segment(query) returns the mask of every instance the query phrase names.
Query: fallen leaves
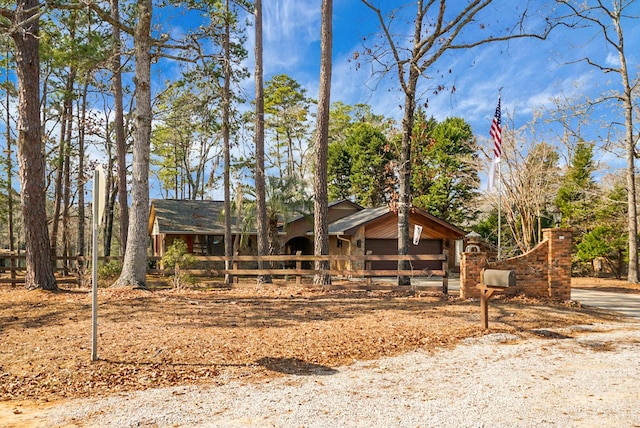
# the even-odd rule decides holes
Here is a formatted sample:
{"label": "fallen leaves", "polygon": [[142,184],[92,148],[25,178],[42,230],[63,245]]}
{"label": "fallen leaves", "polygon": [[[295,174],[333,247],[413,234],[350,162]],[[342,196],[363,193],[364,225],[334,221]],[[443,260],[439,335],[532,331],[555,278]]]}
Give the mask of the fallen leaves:
{"label": "fallen leaves", "polygon": [[[90,362],[91,334],[91,296],[88,290],[75,290],[59,293],[31,292],[18,288],[0,288],[0,400],[34,399],[45,400],[105,394],[164,386],[225,382],[231,379],[258,379],[288,373],[302,375],[317,372],[330,372],[339,366],[420,349],[429,350],[453,346],[462,339],[481,335],[478,304],[454,298],[443,298],[438,291],[421,291],[413,298],[402,292],[322,291],[317,288],[243,285],[206,291],[180,290],[141,291],[125,288],[101,289],[99,293],[99,321],[98,362]],[[578,308],[516,298],[491,301],[492,331],[513,331],[592,322],[602,319],[601,315],[585,312]]]}

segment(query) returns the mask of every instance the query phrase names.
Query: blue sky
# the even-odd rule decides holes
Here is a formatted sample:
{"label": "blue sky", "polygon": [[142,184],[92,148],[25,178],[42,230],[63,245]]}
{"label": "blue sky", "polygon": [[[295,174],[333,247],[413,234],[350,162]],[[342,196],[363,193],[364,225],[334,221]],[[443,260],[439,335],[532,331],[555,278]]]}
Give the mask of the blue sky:
{"label": "blue sky", "polygon": [[[617,58],[592,29],[572,30],[563,29],[554,32],[547,41],[527,39],[487,45],[464,51],[455,51],[441,59],[427,72],[432,79],[422,80],[420,105],[428,99],[427,113],[439,120],[452,116],[462,117],[470,124],[480,144],[489,146],[489,125],[494,112],[499,91],[502,87],[503,121],[509,126],[522,127],[530,121],[535,113],[552,107],[551,97],[597,96],[609,88],[619,90],[619,75],[606,75],[578,60],[588,55],[603,64],[617,65]],[[334,31],[332,101],[341,101],[347,104],[364,103],[371,105],[374,112],[399,120],[402,114],[403,97],[394,74],[382,81],[372,76],[370,66],[364,61],[358,69],[353,59],[354,53],[373,43],[380,34],[376,16],[359,0],[334,0],[333,27]],[[264,57],[265,81],[277,74],[286,73],[307,89],[310,97],[317,98],[320,49],[320,0],[264,0]],[[509,0],[495,0],[493,5],[474,23],[470,24],[468,38],[502,25],[522,12],[523,3],[531,17],[543,20],[550,0],[513,1]],[[640,69],[640,27],[637,18],[624,21],[628,65],[633,78]],[[585,135],[600,144],[598,137],[609,129],[601,127],[603,122],[623,121],[617,111],[603,110],[595,112]],[[189,14],[169,20],[159,12],[156,17],[162,32],[169,31],[176,38],[188,31],[188,27],[198,23]],[[161,90],[167,78],[174,78],[179,66],[165,63],[154,67],[155,89]],[[596,161],[612,168],[623,167],[624,161],[618,153],[597,149]],[[397,19],[408,32],[412,30],[411,18],[414,5],[409,1],[375,0],[383,4],[407,4],[410,15],[403,23],[401,13]],[[253,74],[253,27],[249,27],[246,32],[248,57],[245,66]],[[552,142],[558,138],[552,126],[543,124],[537,133]],[[243,85],[248,99],[254,96],[254,84],[252,75]],[[447,89],[434,96],[432,88],[439,84],[457,88],[453,94]],[[640,16],[640,2],[636,2],[629,14]],[[157,183],[152,183],[152,196],[158,196]],[[220,198],[222,193],[217,192],[211,197]]]}
{"label": "blue sky", "polygon": [[[608,89],[620,90],[619,75],[606,75],[578,60],[587,56],[602,64],[617,65],[617,57],[594,29],[560,29],[553,32],[548,40],[522,39],[484,45],[468,50],[456,50],[442,57],[427,73],[429,78],[421,80],[419,106],[428,102],[427,114],[441,121],[447,117],[462,117],[471,125],[479,144],[486,149],[490,148],[489,128],[500,88],[502,96],[503,127],[521,128],[529,123],[537,113],[541,118],[535,137],[559,145],[558,127],[545,123],[553,97],[596,97]],[[393,72],[383,81],[373,76],[370,64],[362,60],[357,68],[353,54],[373,45],[381,35],[376,15],[359,0],[334,0],[333,25],[334,36],[333,57],[332,102],[339,101],[348,104],[367,103],[375,113],[401,121],[404,98]],[[310,97],[317,98],[319,77],[321,0],[263,0],[264,63],[265,81],[277,74],[286,73],[306,88]],[[494,0],[493,4],[468,25],[465,37],[473,39],[495,29],[502,29],[521,15],[525,9],[534,23],[541,24],[549,13],[551,0]],[[625,162],[621,153],[599,149],[603,144],[598,136],[606,134],[608,127],[603,128],[603,123],[623,122],[618,112],[606,109],[594,112],[592,120],[583,130],[586,138],[596,142],[595,160],[609,171],[623,167]],[[175,40],[187,33],[190,27],[198,24],[198,17],[191,13],[166,16],[177,13],[157,9],[156,19],[161,32],[170,32]],[[624,24],[628,65],[633,78],[640,68],[640,26],[637,19],[627,19]],[[396,33],[412,33],[415,3],[408,0],[372,0],[386,8],[406,6],[396,14]],[[181,66],[164,62],[154,67],[155,89],[162,90],[166,79],[175,78]],[[245,67],[253,74],[254,27],[246,29],[248,58]],[[250,101],[254,94],[254,81],[252,76],[242,83],[246,96]],[[151,197],[159,197],[158,182],[151,182]],[[218,187],[208,197],[222,200],[222,190]],[[434,96],[433,87],[444,84],[448,88]],[[636,2],[630,14],[640,16],[640,2]],[[461,0],[451,0],[449,8],[465,3]]]}
{"label": "blue sky", "polygon": [[[562,30],[554,31],[547,41],[528,39],[481,46],[468,51],[456,51],[440,60],[431,70],[432,80],[423,80],[422,104],[428,98],[427,113],[440,120],[450,116],[462,117],[470,123],[480,143],[489,141],[488,132],[500,88],[502,92],[503,119],[511,126],[520,127],[531,121],[534,112],[553,107],[551,98],[561,95],[568,97],[583,95],[594,97],[608,88],[619,89],[620,83],[618,75],[607,75],[577,60],[589,56],[602,64],[617,65],[617,55],[606,47],[600,36],[594,36],[594,30]],[[363,49],[363,36],[369,47],[379,30],[375,15],[358,0],[334,0],[334,43],[332,101],[342,101],[349,104],[361,102],[370,104],[376,113],[400,119],[402,112],[403,97],[394,75],[382,81],[372,78],[370,68],[366,63],[356,70],[353,54]],[[310,96],[317,97],[319,68],[320,0],[264,0],[264,51],[265,81],[275,74],[286,73],[307,88]],[[624,29],[629,70],[636,75],[640,58],[640,26],[633,20],[626,20]],[[489,25],[499,25],[521,11],[522,2],[498,0],[481,18]],[[541,19],[546,15],[545,1],[527,2],[529,15]],[[602,163],[612,165],[618,161],[617,156],[600,150],[595,157]],[[431,90],[435,84],[455,85],[455,93],[446,90],[435,96]],[[473,37],[481,31],[479,23],[471,23],[469,37]],[[594,139],[601,126],[594,119],[590,133]],[[550,139],[554,136],[546,127],[538,131]],[[610,110],[605,115],[612,121],[621,121],[622,117],[613,117]],[[636,3],[633,13],[640,16],[640,3]],[[444,80],[437,77],[437,70],[444,70]],[[249,28],[250,44],[254,39]]]}

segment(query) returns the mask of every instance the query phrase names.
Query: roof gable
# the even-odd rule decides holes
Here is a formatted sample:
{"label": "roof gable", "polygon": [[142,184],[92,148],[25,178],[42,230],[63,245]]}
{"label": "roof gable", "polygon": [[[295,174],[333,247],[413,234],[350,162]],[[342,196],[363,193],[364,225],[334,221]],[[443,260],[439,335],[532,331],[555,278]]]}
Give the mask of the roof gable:
{"label": "roof gable", "polygon": [[379,218],[391,213],[387,206],[381,206],[383,207],[371,208],[367,208],[333,222],[329,226],[329,234],[351,234],[350,232],[354,229]]}
{"label": "roof gable", "polygon": [[[358,228],[367,225],[378,224],[381,220],[389,221],[386,217],[390,216],[397,217],[397,213],[391,210],[386,206],[364,209],[349,216],[345,217],[333,222],[329,226],[329,234],[338,235],[342,234],[351,235],[355,233]],[[430,225],[429,229],[435,234],[440,235],[446,235],[450,237],[460,238],[464,236],[465,232],[461,229],[429,213],[423,209],[412,207],[410,214],[410,221],[415,222],[417,217],[421,219],[420,223],[426,224]]]}
{"label": "roof gable", "polygon": [[447,232],[457,236],[459,238],[466,236],[466,232],[460,228],[454,225],[431,214],[424,209],[416,207],[412,207],[411,210],[412,212],[422,216],[431,222],[437,224],[438,228],[442,230],[446,230]]}
{"label": "roof gable", "polygon": [[[342,218],[351,216],[358,211],[363,210],[363,207],[355,203],[345,199],[337,201],[334,201],[328,204],[327,221],[330,224],[337,221]],[[313,221],[313,214],[306,216],[301,215],[289,221],[285,227],[285,231],[291,236],[301,236],[307,234],[312,234],[314,226]]]}
{"label": "roof gable", "polygon": [[347,199],[343,199],[341,200],[333,201],[328,204],[328,208],[331,209],[333,208],[338,209],[351,209],[360,210],[365,209],[360,205]]}

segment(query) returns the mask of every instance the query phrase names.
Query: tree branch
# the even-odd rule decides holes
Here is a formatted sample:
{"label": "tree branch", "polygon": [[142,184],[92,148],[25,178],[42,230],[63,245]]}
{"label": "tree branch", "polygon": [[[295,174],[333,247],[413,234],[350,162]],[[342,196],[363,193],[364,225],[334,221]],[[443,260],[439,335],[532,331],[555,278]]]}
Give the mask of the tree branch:
{"label": "tree branch", "polygon": [[76,3],[72,3],[64,4],[54,0],[47,2],[47,6],[52,9],[69,10],[83,10],[88,8],[97,14],[100,19],[112,25],[117,27],[122,31],[132,36],[134,35],[134,29],[113,18],[110,13],[107,12],[90,0],[86,0]]}
{"label": "tree branch", "polygon": [[400,83],[402,87],[405,92],[407,91],[407,84],[405,76],[404,65],[409,61],[402,60],[400,56],[399,52],[394,42],[389,29],[385,22],[384,18],[380,9],[375,7],[369,0],[361,0],[364,4],[374,12],[378,18],[383,31],[392,51],[393,56],[396,62],[398,70],[398,75]]}
{"label": "tree branch", "polygon": [[[0,8],[0,16],[4,17],[10,20],[13,20],[15,15],[14,11],[11,10],[7,8]],[[1,22],[0,25],[2,25]]]}
{"label": "tree branch", "polygon": [[13,34],[19,29],[34,21],[39,19],[45,11],[41,10],[37,13],[30,15],[32,12],[41,9],[41,5],[37,5],[30,9],[27,9],[23,11],[22,15],[26,15],[30,17],[24,21],[18,22],[12,22],[16,20],[16,12],[7,8],[0,8],[0,16],[7,18],[11,22],[12,26],[4,22],[0,22],[0,28],[5,29],[8,34]]}

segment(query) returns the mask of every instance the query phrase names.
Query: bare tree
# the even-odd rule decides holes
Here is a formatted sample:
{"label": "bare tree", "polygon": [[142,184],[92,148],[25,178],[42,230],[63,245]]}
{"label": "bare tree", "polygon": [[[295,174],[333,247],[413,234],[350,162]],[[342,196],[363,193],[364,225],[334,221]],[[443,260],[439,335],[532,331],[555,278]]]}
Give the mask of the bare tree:
{"label": "bare tree", "polygon": [[14,10],[4,7],[0,8],[0,15],[7,19],[0,21],[0,28],[9,32],[15,43],[18,84],[18,108],[19,112],[17,145],[20,168],[22,212],[25,229],[26,255],[26,267],[25,284],[28,289],[58,290],[50,258],[50,243],[47,225],[45,183],[45,163],[43,153],[42,132],[40,114],[40,86],[39,21],[41,3],[37,0],[17,0]]}
{"label": "bare tree", "polygon": [[[396,8],[385,14],[381,7],[376,6],[374,0],[361,0],[365,5],[374,12],[379,22],[386,44],[366,51],[372,58],[375,63],[381,64],[384,74],[394,70],[404,96],[404,113],[402,121],[402,138],[399,165],[399,198],[397,202],[398,218],[398,255],[407,255],[409,250],[409,213],[411,200],[410,189],[411,165],[411,140],[417,97],[418,82],[443,54],[452,50],[472,48],[487,43],[526,37],[545,39],[554,25],[550,19],[545,20],[545,27],[538,32],[527,32],[525,22],[528,17],[526,13],[522,14],[520,20],[509,27],[500,26],[502,32],[470,40],[463,30],[471,23],[475,22],[480,12],[492,4],[494,0],[476,0],[465,2],[457,2],[450,0],[430,1],[418,0],[415,4],[415,14],[412,34],[408,35],[392,26],[403,12]],[[410,277],[398,276],[398,285],[410,285]],[[408,269],[407,261],[399,261],[397,269]],[[406,47],[406,39],[411,40]]]}
{"label": "bare tree", "polygon": [[[314,256],[325,256],[329,254],[328,231],[328,197],[327,178],[328,172],[327,168],[331,86],[332,68],[332,16],[333,4],[332,0],[323,0],[321,8],[322,21],[321,28],[321,55],[320,82],[318,103],[317,124],[314,145],[315,153],[314,198]],[[330,275],[321,273],[314,276],[314,284],[324,286],[330,284]],[[322,271],[330,269],[328,260],[316,261],[316,269]]]}
{"label": "bare tree", "polygon": [[619,93],[604,96],[602,101],[613,100],[617,103],[621,103],[624,114],[624,144],[627,162],[626,169],[628,216],[628,251],[629,263],[627,279],[629,283],[639,283],[638,264],[638,232],[636,194],[635,159],[638,155],[636,149],[638,141],[638,136],[634,136],[633,96],[638,87],[640,80],[632,81],[629,75],[624,39],[623,18],[634,18],[626,13],[640,2],[633,0],[611,0],[607,6],[604,1],[588,2],[565,0],[557,0],[558,3],[568,8],[572,18],[577,18],[579,21],[595,27],[605,44],[618,55],[618,65],[612,65],[604,59],[600,60],[588,56],[582,60],[606,74],[610,73],[617,74],[620,78],[622,89]]}
{"label": "bare tree", "polygon": [[516,248],[506,249],[505,253],[515,254],[528,252],[539,242],[540,236],[541,219],[546,213],[556,194],[560,179],[560,173],[557,165],[559,156],[554,147],[544,142],[537,142],[531,139],[526,129],[518,130],[509,130],[503,129],[503,144],[504,148],[501,160],[501,178],[503,191],[501,197],[502,213],[511,232]]}

